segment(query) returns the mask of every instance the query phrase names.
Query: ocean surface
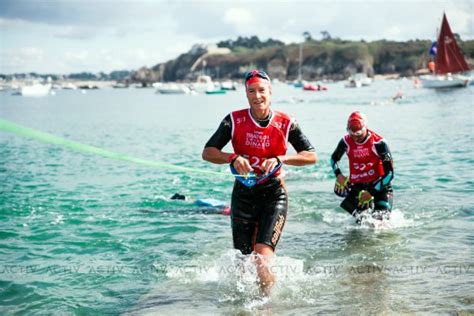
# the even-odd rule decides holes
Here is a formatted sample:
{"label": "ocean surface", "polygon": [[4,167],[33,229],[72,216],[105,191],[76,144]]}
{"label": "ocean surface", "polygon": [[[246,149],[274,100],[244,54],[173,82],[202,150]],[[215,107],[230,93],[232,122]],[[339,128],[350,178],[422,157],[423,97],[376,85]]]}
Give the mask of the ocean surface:
{"label": "ocean surface", "polygon": [[[329,84],[326,92],[305,92],[284,84],[275,84],[272,107],[294,116],[316,149],[319,159],[316,165],[304,167],[286,167],[290,204],[287,222],[271,266],[278,279],[269,298],[259,296],[254,266],[249,258],[242,258],[232,247],[230,217],[219,214],[222,209],[195,205],[196,199],[211,198],[229,203],[233,180],[226,165],[213,165],[200,159],[203,146],[227,113],[248,106],[242,87],[223,95],[158,95],[151,89],[104,89],[85,92],[68,90],[57,91],[53,96],[30,98],[0,92],[0,119],[114,153],[109,157],[36,140],[0,129],[0,314],[131,314],[186,315],[269,314],[280,315],[321,314],[439,314],[474,313],[474,116],[473,87],[441,91],[414,88],[411,80],[375,81],[372,86],[358,89],[344,88],[343,83]],[[346,117],[354,110],[366,112],[370,128],[384,136],[392,151],[395,167],[393,215],[389,227],[376,229],[356,225],[351,217],[337,205],[342,201],[333,192],[334,179],[329,163],[330,155],[345,132]],[[175,192],[187,196],[185,201],[170,200]],[[390,99],[400,90],[405,98],[394,102]],[[122,155],[137,158],[135,162],[119,159]],[[347,173],[347,162],[345,158],[341,163]],[[175,166],[191,168],[180,171]],[[155,165],[139,161],[154,161]]]}

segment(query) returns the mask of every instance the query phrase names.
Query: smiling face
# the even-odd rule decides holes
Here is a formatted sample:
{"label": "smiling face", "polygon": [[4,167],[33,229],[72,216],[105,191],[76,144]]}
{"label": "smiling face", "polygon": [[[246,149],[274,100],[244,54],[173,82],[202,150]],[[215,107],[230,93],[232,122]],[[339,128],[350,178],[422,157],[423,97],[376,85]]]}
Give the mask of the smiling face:
{"label": "smiling face", "polygon": [[270,111],[271,98],[272,92],[270,83],[262,80],[250,84],[246,88],[246,93],[247,97],[253,116],[258,119],[264,119],[269,115]]}

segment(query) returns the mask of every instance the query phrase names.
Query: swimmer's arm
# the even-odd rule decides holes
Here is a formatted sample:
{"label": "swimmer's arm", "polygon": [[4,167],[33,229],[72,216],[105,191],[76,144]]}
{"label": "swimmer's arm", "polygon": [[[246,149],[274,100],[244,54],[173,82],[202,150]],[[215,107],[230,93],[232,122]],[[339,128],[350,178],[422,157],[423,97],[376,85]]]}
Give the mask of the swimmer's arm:
{"label": "swimmer's arm", "polygon": [[278,157],[283,164],[291,165],[296,166],[302,166],[310,164],[314,164],[316,163],[318,158],[317,157],[316,153],[313,151],[301,151],[296,154],[290,155],[286,155],[278,156]]}
{"label": "swimmer's arm", "polygon": [[342,174],[342,173],[339,167],[338,163],[346,151],[347,147],[343,139],[341,139],[332,155],[331,154],[330,164],[334,173],[336,177]]}
{"label": "swimmer's arm", "polygon": [[253,171],[253,167],[252,167],[247,159],[241,156],[234,153],[229,153],[223,152],[219,149],[214,147],[206,147],[203,151],[202,158],[207,161],[218,164],[223,164],[230,163],[235,169],[239,174],[244,175],[249,173]]}
{"label": "swimmer's arm", "polygon": [[369,189],[368,191],[373,195],[390,185],[394,175],[393,161],[392,156],[390,150],[388,146],[384,141],[380,141],[379,143],[375,144],[375,148],[382,161],[384,172],[384,176],[375,181]]}
{"label": "swimmer's arm", "polygon": [[294,121],[290,129],[288,141],[294,148],[298,154],[277,156],[283,164],[291,165],[296,166],[301,166],[310,164],[314,164],[317,162],[318,158],[314,148],[302,131],[299,125]]}
{"label": "swimmer's arm", "polygon": [[215,147],[205,147],[202,153],[202,158],[207,161],[217,164],[225,164],[231,162],[229,161],[233,153],[226,153]]}
{"label": "swimmer's arm", "polygon": [[202,158],[207,161],[218,164],[222,164],[229,163],[232,153],[228,153],[222,152],[223,147],[231,140],[231,122],[230,115],[227,115],[221,122],[218,128],[208,141],[202,153]]}

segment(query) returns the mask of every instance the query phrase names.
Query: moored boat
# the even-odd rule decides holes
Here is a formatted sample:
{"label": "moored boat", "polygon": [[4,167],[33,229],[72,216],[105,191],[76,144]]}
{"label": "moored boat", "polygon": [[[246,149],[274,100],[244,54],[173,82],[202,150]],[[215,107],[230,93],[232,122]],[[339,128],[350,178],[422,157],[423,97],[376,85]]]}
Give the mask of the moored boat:
{"label": "moored boat", "polygon": [[216,94],[225,94],[226,92],[227,91],[223,89],[219,89],[215,88],[217,89],[209,89],[204,92],[207,94],[213,95]]}
{"label": "moored boat", "polygon": [[358,73],[354,75],[350,77],[349,77],[345,85],[345,87],[352,88],[359,88],[365,86],[370,86],[372,83],[372,78],[370,78],[364,73]]}
{"label": "moored boat", "polygon": [[309,83],[305,84],[304,83],[303,90],[308,91],[326,91],[327,89],[327,87],[319,84],[314,85]]}
{"label": "moored boat", "polygon": [[157,86],[156,92],[162,94],[188,94],[192,91],[185,85],[181,84],[163,84],[158,87]]}
{"label": "moored boat", "polygon": [[434,63],[430,64],[430,68],[435,72],[429,75],[420,76],[420,80],[424,88],[443,88],[464,87],[468,86],[471,79],[470,77],[464,74],[470,71],[470,69],[460,49],[452,32],[446,16],[446,14],[444,14],[438,39],[436,44],[432,45],[431,50],[435,56]]}
{"label": "moored boat", "polygon": [[50,94],[51,88],[51,84],[45,84],[35,83],[31,85],[26,85],[20,88],[19,95],[30,97],[37,97],[46,96]]}

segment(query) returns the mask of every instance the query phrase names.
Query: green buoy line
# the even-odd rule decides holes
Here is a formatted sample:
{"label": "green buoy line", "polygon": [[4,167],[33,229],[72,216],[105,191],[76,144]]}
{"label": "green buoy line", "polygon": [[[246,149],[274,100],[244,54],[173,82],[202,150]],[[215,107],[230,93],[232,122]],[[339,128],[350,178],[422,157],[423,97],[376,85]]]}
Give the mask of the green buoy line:
{"label": "green buoy line", "polygon": [[110,151],[96,147],[65,139],[54,135],[29,128],[4,120],[0,118],[0,130],[46,143],[51,144],[70,149],[80,152],[93,154],[115,160],[129,162],[148,167],[177,170],[178,171],[199,173],[223,176],[230,176],[234,177],[234,175],[226,173],[207,170],[180,166],[164,162],[147,160],[138,158],[123,154]]}

